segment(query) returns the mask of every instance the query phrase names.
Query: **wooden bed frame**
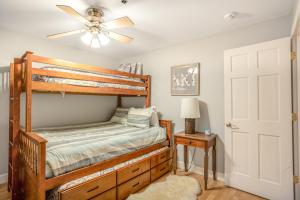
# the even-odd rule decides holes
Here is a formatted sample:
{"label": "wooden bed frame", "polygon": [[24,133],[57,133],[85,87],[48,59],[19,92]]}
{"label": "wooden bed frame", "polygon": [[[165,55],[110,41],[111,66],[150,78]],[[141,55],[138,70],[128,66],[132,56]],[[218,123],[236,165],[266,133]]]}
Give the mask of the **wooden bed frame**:
{"label": "wooden bed frame", "polygon": [[[51,93],[62,92],[74,94],[109,95],[114,95],[118,96],[118,106],[121,106],[121,97],[136,96],[144,96],[146,108],[150,106],[151,92],[151,77],[148,75],[140,75],[117,71],[94,66],[73,63],[66,61],[38,56],[28,51],[20,58],[15,58],[13,63],[10,64],[10,111],[9,128],[10,132],[9,143],[9,175],[8,190],[12,192],[12,199],[33,199],[44,200],[46,195],[46,191],[54,188],[75,179],[91,174],[150,152],[165,146],[171,146],[172,122],[169,120],[160,120],[160,125],[166,128],[168,141],[158,144],[130,153],[123,155],[66,173],[52,178],[46,179],[45,175],[46,147],[47,140],[32,132],[32,122],[31,118],[32,110],[32,93],[36,92]],[[32,75],[43,75],[52,77],[65,78],[80,80],[103,82],[145,87],[145,90],[137,90],[102,87],[87,87],[64,84],[41,82],[32,80]],[[83,75],[65,72],[52,71],[44,69],[32,68],[33,63],[39,63],[51,65],[60,66],[76,69],[85,70],[111,75],[118,75],[133,78],[139,78],[144,82],[139,82]],[[25,125],[25,129],[20,129],[20,99],[22,91],[26,93]]]}

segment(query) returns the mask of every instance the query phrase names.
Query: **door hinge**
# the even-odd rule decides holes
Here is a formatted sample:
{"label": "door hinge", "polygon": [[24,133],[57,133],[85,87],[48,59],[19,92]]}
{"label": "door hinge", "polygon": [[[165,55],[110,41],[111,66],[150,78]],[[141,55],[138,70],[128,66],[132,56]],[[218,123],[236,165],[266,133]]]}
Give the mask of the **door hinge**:
{"label": "door hinge", "polygon": [[298,120],[298,116],[297,113],[292,113],[292,121],[297,121]]}
{"label": "door hinge", "polygon": [[297,55],[296,52],[292,51],[291,54],[291,60],[296,60]]}
{"label": "door hinge", "polygon": [[293,176],[293,182],[294,184],[298,184],[299,182],[299,176]]}

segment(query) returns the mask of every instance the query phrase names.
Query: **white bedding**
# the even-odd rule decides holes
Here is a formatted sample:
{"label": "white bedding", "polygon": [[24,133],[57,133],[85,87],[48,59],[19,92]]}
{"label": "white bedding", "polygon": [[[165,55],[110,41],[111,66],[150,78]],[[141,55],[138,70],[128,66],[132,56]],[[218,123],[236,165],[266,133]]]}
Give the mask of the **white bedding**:
{"label": "white bedding", "polygon": [[[52,77],[41,75],[36,75],[32,77],[34,81],[48,82],[51,83],[66,84],[73,85],[91,87],[107,87],[124,89],[141,90],[145,90],[145,87],[120,84],[102,82],[88,81],[71,79],[59,78]],[[138,82],[143,82],[139,79],[133,78],[129,78],[124,76],[116,75],[100,74],[102,73],[93,72],[74,69],[70,69],[61,67],[42,67],[41,69],[49,70],[54,71],[66,72],[76,74],[86,75],[100,77],[107,78],[111,78],[121,80],[131,81]]]}

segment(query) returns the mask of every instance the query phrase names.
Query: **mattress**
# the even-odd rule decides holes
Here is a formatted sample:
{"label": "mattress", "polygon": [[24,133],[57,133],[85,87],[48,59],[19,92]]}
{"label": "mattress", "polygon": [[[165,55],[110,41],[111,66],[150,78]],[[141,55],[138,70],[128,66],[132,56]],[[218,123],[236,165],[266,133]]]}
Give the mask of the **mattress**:
{"label": "mattress", "polygon": [[[109,83],[101,82],[89,81],[72,79],[60,78],[52,77],[41,75],[34,75],[33,78],[34,81],[38,81],[51,83],[64,84],[89,87],[107,87],[124,89],[141,90],[145,90],[145,87],[139,86],[134,86],[121,84]],[[111,78],[121,80],[131,81],[138,82],[143,82],[139,79],[135,78],[129,78],[124,76],[116,75],[103,74],[95,72],[80,70],[76,69],[72,69],[61,67],[52,66],[50,67],[41,67],[41,69],[49,70],[53,71],[66,72],[76,74],[86,75],[100,77],[107,78]]]}
{"label": "mattress", "polygon": [[157,150],[151,152],[147,154],[145,154],[141,156],[130,160],[119,164],[107,169],[94,173],[90,175],[79,178],[64,184],[54,189],[47,191],[47,200],[59,200],[59,192],[66,190],[81,184],[89,181],[98,177],[102,176],[111,172],[127,166],[132,164],[149,157],[161,153],[159,152],[165,151],[165,150],[170,147],[164,147]]}
{"label": "mattress", "polygon": [[48,140],[46,147],[46,178],[50,178],[87,166],[125,154],[162,142],[166,140],[166,133],[165,129],[157,126],[148,128],[139,128],[132,126],[128,126],[108,121],[106,122],[97,123],[73,126],[69,126],[49,128],[35,129],[33,130],[40,136]]}

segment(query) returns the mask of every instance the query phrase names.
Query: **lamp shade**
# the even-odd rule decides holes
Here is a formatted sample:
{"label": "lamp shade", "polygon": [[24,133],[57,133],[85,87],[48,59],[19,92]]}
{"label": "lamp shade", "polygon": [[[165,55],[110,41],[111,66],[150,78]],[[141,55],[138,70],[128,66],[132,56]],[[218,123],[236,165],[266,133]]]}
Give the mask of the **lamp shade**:
{"label": "lamp shade", "polygon": [[194,98],[183,98],[181,102],[181,118],[192,118],[192,119],[196,118],[200,118],[200,114],[199,103],[198,99]]}

